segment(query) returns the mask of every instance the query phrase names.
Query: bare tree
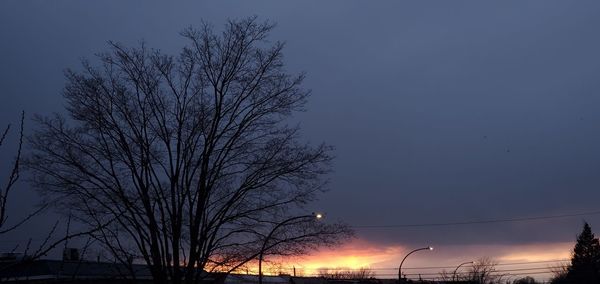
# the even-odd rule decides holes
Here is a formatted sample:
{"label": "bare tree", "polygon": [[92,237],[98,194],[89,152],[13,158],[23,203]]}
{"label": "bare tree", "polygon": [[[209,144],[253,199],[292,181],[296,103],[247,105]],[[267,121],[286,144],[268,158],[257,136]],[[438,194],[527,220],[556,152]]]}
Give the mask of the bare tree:
{"label": "bare tree", "polygon": [[449,271],[445,269],[443,269],[439,274],[439,279],[446,282],[453,282],[457,280],[457,274],[452,271]]}
{"label": "bare tree", "polygon": [[360,280],[371,279],[376,277],[376,273],[370,268],[366,267],[356,269],[338,268],[333,269],[325,268],[320,269],[318,272],[319,277],[323,277],[327,279],[344,280]]}
{"label": "bare tree", "polygon": [[[21,175],[21,159],[23,146],[25,113],[21,112],[20,122],[16,149],[16,153],[13,159],[10,163],[10,170],[8,176],[4,182],[3,180],[0,190],[0,236],[4,235],[16,229],[24,224],[38,214],[45,208],[43,206],[33,211],[26,216],[17,221],[13,221],[12,224],[9,224],[9,214],[8,209],[10,202],[10,196]],[[55,227],[42,243],[42,245],[36,250],[31,252],[30,258],[32,259],[38,257],[47,252],[50,248],[45,247],[48,243],[52,233],[56,227]],[[0,147],[3,146],[10,132],[12,125],[8,124],[6,128],[0,133]],[[12,251],[14,252],[22,246],[25,253],[29,253],[31,248],[31,239],[22,243],[16,244]],[[51,247],[54,248],[56,244]]]}
{"label": "bare tree", "polygon": [[561,264],[563,265],[558,265],[551,267],[550,268],[551,271],[553,275],[549,282],[549,283],[556,284],[569,283],[567,276],[569,271],[570,265],[568,264]]}
{"label": "bare tree", "polygon": [[[24,112],[21,112],[21,118],[16,153],[13,161],[11,162],[10,171],[5,181],[3,181],[0,190],[0,235],[5,234],[15,229],[30,219],[40,211],[40,209],[36,210],[24,218],[11,225],[7,225],[8,217],[7,209],[9,202],[9,196],[20,177],[20,169],[21,157],[23,142]],[[9,124],[0,135],[0,148],[4,143],[11,129],[11,124]]]}
{"label": "bare tree", "polygon": [[502,274],[496,271],[497,262],[492,259],[488,257],[482,257],[475,261],[465,273],[458,274],[457,279],[464,281],[469,281],[473,283],[486,284],[490,284],[501,283],[505,275]]}
{"label": "bare tree", "polygon": [[[312,146],[300,140],[299,128],[286,125],[289,115],[302,110],[309,92],[300,87],[305,75],[293,76],[285,72],[282,57],[283,42],[268,43],[266,38],[274,25],[251,18],[230,21],[219,35],[206,23],[198,30],[190,28],[181,33],[191,43],[176,56],[165,55],[142,44],[135,49],[111,42],[111,52],[99,56],[100,67],[84,61],[82,72],[68,71],[64,94],[70,119],[59,115],[37,118],[40,127],[31,138],[33,152],[26,164],[35,172],[34,181],[38,188],[60,208],[68,208],[78,220],[92,228],[101,228],[93,235],[124,264],[133,258],[140,258],[148,264],[156,283],[193,283],[202,277],[201,270],[231,271],[256,258],[262,250],[264,236],[278,223],[302,212],[307,203],[315,198],[325,184],[323,177],[330,171],[331,149],[328,145]],[[297,253],[311,247],[304,240],[321,238],[331,245],[346,236],[347,227],[311,222],[307,230],[300,226],[285,230],[286,236],[270,253],[286,244],[299,244]]]}
{"label": "bare tree", "polygon": [[[42,206],[32,211],[27,215],[17,221],[9,222],[9,216],[10,196],[18,182],[21,176],[21,159],[23,146],[25,113],[24,110],[21,114],[15,155],[9,166],[10,169],[6,180],[3,180],[0,189],[0,241],[4,235],[17,229],[43,211],[46,207]],[[58,223],[56,223],[37,247],[32,246],[32,238],[24,239],[22,243],[17,243],[10,252],[14,253],[18,251],[22,258],[15,257],[13,261],[7,261],[0,266],[0,273],[11,270],[15,265],[19,265],[26,261],[32,261],[44,255],[64,241],[80,234],[72,236],[67,235],[57,240],[52,239],[57,227]],[[8,124],[4,130],[0,133],[0,148],[4,145],[13,125]],[[7,280],[0,276],[0,282]]]}

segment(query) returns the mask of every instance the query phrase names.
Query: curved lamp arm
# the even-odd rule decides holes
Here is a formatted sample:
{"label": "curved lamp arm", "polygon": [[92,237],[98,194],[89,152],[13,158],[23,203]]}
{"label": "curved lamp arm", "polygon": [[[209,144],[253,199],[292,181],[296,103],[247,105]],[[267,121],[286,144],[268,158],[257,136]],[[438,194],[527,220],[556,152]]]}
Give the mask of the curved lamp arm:
{"label": "curved lamp arm", "polygon": [[399,282],[403,280],[402,279],[401,269],[404,262],[408,256],[418,251],[427,250],[433,250],[433,247],[429,246],[427,247],[419,248],[414,250],[410,252],[405,256],[401,262],[401,263],[398,270],[398,276]]}
{"label": "curved lamp arm", "polygon": [[323,218],[323,213],[311,213],[313,214],[292,217],[281,222],[276,225],[269,233],[266,237],[259,253],[259,284],[262,284],[262,263],[265,251],[267,247],[268,242],[277,230],[281,227],[293,221],[301,219],[313,219],[318,220]]}
{"label": "curved lamp arm", "polygon": [[456,279],[456,274],[460,267],[467,264],[472,264],[476,263],[473,261],[469,261],[471,262],[466,262],[459,264],[456,268],[453,273],[453,281],[457,280]]}

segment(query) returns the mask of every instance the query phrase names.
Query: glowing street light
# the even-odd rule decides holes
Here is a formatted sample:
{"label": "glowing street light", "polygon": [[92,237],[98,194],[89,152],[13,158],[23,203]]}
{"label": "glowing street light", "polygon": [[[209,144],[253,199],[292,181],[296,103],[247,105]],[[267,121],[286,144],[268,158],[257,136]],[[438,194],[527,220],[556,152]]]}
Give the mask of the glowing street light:
{"label": "glowing street light", "polygon": [[259,254],[259,278],[257,283],[262,284],[262,264],[264,252],[266,251],[268,242],[277,230],[281,227],[291,222],[296,221],[302,219],[308,219],[319,220],[325,217],[322,213],[311,213],[313,214],[292,217],[278,223],[270,232],[265,239]]}
{"label": "glowing street light", "polygon": [[476,263],[473,261],[469,261],[471,262],[466,262],[459,264],[456,268],[453,273],[453,278],[452,276],[453,281],[456,281],[456,278],[457,272],[461,266],[468,264],[474,265]]}
{"label": "glowing street light", "polygon": [[427,250],[432,251],[433,249],[433,247],[429,246],[427,247],[419,248],[414,250],[410,252],[405,256],[401,262],[401,263],[398,270],[399,283],[403,282],[402,281],[402,276],[401,269],[404,262],[408,256],[418,251]]}

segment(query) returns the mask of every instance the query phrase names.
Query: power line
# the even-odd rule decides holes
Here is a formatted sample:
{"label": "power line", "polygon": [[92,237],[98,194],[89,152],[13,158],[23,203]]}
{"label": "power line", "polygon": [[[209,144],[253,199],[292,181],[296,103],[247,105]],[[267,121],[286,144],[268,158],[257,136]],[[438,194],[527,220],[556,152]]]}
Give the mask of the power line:
{"label": "power line", "polygon": [[[551,270],[539,268],[540,269],[530,270],[501,270],[491,271],[490,274],[493,275],[517,274],[524,274],[547,273],[552,273],[553,271]],[[403,275],[408,276],[419,276],[417,275],[426,276],[437,276],[442,275],[442,272],[438,272],[434,273],[403,273]],[[395,273],[376,273],[376,275],[381,276],[396,276],[399,274]],[[468,272],[467,272],[465,273],[458,273],[455,275],[461,275],[472,274]],[[447,273],[451,275],[454,273]],[[512,272],[518,272],[516,273],[510,273]]]}
{"label": "power line", "polygon": [[[515,273],[495,274],[493,273],[489,275],[491,276],[496,277],[505,276],[503,277],[510,276],[518,276],[529,275],[550,274],[554,272],[550,271],[548,272],[542,271],[538,272],[531,272]],[[426,280],[437,280],[442,279],[442,277],[438,275],[437,277],[433,276],[429,276],[421,277],[421,279]],[[391,276],[395,278],[397,278],[398,274],[390,274],[388,275],[378,275],[381,276]],[[425,274],[413,274],[411,279],[418,278],[413,276],[419,276],[419,275],[423,276]],[[408,273],[407,276],[409,276]]]}
{"label": "power line", "polygon": [[[498,263],[493,266],[501,266],[522,265],[536,264],[549,263],[557,263],[561,262],[570,261],[570,259],[556,259],[554,260],[539,261],[519,262],[514,262]],[[417,270],[438,269],[453,269],[457,266],[426,266],[424,267],[413,267],[401,268],[404,270]],[[321,269],[331,271],[348,271],[359,270],[362,268],[345,268],[339,267],[335,268],[324,267],[320,268]],[[381,268],[373,267],[366,267],[363,269],[376,270],[397,270],[399,267],[379,267]],[[307,269],[302,267],[297,267],[295,268]]]}
{"label": "power line", "polygon": [[[502,269],[490,271],[490,276],[497,276],[520,275],[547,274],[555,273],[552,267],[534,267],[532,268],[524,268],[506,269]],[[440,278],[438,276],[442,276],[444,272],[440,272],[410,273],[403,274],[403,275],[412,277],[421,276],[425,279],[436,278]],[[374,272],[378,277],[397,276],[397,273],[380,273]],[[470,274],[469,272],[461,272],[456,275],[461,275]]]}
{"label": "power line", "polygon": [[569,259],[558,259],[554,260],[538,261],[522,262],[504,263],[500,263],[496,264],[496,266],[511,265],[517,265],[541,263],[561,262],[570,261],[570,259]]}
{"label": "power line", "polygon": [[[530,268],[525,268],[503,269],[499,269],[491,271],[489,272],[491,273],[512,272],[533,271],[537,271],[542,270],[548,272],[553,272],[554,268],[552,267],[532,267]],[[409,273],[403,273],[403,275],[411,276],[412,275],[438,275],[443,273],[443,271],[440,271],[436,272],[425,272],[419,273],[415,272]],[[378,269],[370,269],[373,271],[378,275],[384,276],[387,275],[397,275],[397,273],[389,273],[383,272],[381,273],[377,273]],[[459,272],[456,274],[468,274],[471,272]],[[447,273],[450,271],[446,271]]]}
{"label": "power line", "polygon": [[543,216],[514,218],[498,219],[479,220],[465,221],[454,222],[436,223],[426,223],[404,224],[378,225],[355,225],[350,227],[359,229],[366,228],[398,228],[421,227],[427,227],[450,226],[468,225],[477,224],[504,223],[509,222],[518,222],[531,221],[553,219],[565,218],[581,216],[585,216],[596,215],[600,214],[600,211],[592,211],[590,212],[586,212],[570,214],[554,215]]}
{"label": "power line", "polygon": [[[539,261],[519,262],[513,262],[499,263],[494,265],[496,266],[500,266],[521,265],[535,264],[546,263],[556,263],[561,262],[570,261],[570,259],[556,259],[554,260]],[[414,270],[437,269],[452,269],[457,267],[455,266],[429,266],[425,267],[410,267],[404,268],[402,269],[410,270]],[[399,268],[397,267],[385,267],[383,268],[370,268],[368,269],[377,270],[396,270]],[[342,269],[344,268],[339,268]],[[331,269],[334,270],[336,269]]]}

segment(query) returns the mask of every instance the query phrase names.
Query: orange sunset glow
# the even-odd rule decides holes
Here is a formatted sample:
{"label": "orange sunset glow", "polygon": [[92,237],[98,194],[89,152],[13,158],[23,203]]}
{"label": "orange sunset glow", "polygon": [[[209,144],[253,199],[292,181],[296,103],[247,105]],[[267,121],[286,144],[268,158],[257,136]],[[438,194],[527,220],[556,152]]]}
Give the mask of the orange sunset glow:
{"label": "orange sunset glow", "polygon": [[276,0],[250,1],[68,1],[0,1],[0,284],[36,283],[241,284],[600,284],[600,51],[600,1],[439,1]]}
{"label": "orange sunset glow", "polygon": [[392,262],[398,257],[403,254],[404,249],[400,246],[378,246],[363,240],[356,240],[338,248],[330,249],[325,249],[293,261],[307,271],[316,271],[321,268],[346,268],[355,269],[369,267],[373,267]]}
{"label": "orange sunset glow", "polygon": [[[397,268],[404,255],[410,250],[402,245],[381,245],[362,239],[357,239],[337,248],[323,249],[306,256],[288,259],[270,259],[271,267],[277,267],[277,269],[269,269],[266,273],[270,274],[285,273],[291,273],[294,266],[298,275],[318,275],[320,270],[329,269],[354,269],[367,268],[372,269],[379,278],[395,278],[397,274]],[[526,262],[547,262],[535,267],[554,267],[564,262],[558,261],[568,259],[570,256],[573,243],[569,242],[515,245],[460,245],[436,246],[434,251],[421,253],[413,255],[405,263],[405,268],[412,269],[423,267],[453,267],[462,262],[477,259],[483,257],[489,257],[500,264],[519,263],[518,265],[511,265],[509,269],[533,267]],[[439,273],[442,269],[418,269],[427,273]]]}

